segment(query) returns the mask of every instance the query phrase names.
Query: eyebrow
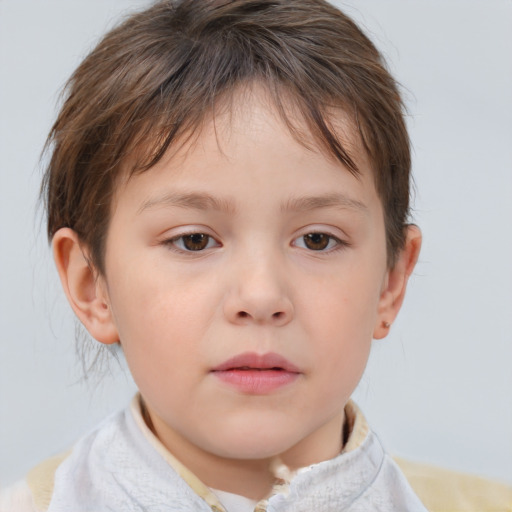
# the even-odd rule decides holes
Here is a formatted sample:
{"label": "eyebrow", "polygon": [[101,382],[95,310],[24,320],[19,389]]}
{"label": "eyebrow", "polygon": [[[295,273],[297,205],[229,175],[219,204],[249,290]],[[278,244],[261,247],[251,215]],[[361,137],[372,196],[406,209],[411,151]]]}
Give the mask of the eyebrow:
{"label": "eyebrow", "polygon": [[[213,210],[231,214],[236,213],[236,207],[234,201],[222,198],[218,198],[206,193],[177,193],[169,192],[157,197],[148,199],[144,201],[138,211],[139,214],[147,210],[163,207],[176,207],[206,211]],[[325,194],[317,196],[307,196],[292,198],[285,202],[281,207],[281,212],[304,212],[327,208],[349,209],[367,213],[368,208],[365,204],[358,200],[353,199],[343,194]]]}
{"label": "eyebrow", "polygon": [[139,214],[149,209],[164,207],[177,207],[200,210],[215,210],[232,214],[236,209],[233,201],[217,198],[206,193],[176,193],[170,192],[157,197],[148,199],[144,201],[138,211]]}
{"label": "eyebrow", "polygon": [[285,203],[282,208],[282,211],[310,211],[318,209],[327,208],[349,209],[359,211],[364,213],[368,212],[368,208],[363,202],[349,197],[343,194],[334,193],[317,196],[307,196],[295,198],[292,198]]}

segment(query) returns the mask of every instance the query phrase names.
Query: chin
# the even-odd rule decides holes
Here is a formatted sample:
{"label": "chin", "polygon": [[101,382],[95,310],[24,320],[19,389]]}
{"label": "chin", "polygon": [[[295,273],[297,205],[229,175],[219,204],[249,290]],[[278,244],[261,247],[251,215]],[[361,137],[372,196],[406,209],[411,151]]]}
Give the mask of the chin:
{"label": "chin", "polygon": [[220,448],[217,453],[218,456],[229,459],[244,460],[256,460],[271,459],[280,456],[291,448],[288,443],[278,442],[282,440],[264,440],[244,439],[237,442],[229,441],[230,444],[228,450],[224,447]]}
{"label": "chin", "polygon": [[217,455],[225,458],[236,459],[264,459],[273,458],[286,452],[302,440],[302,435],[298,432],[294,432],[289,426],[280,424],[280,422],[274,420],[273,422],[265,425],[252,423],[244,426],[240,425],[235,429],[225,429],[221,436],[217,429],[215,439],[212,439],[211,451]]}

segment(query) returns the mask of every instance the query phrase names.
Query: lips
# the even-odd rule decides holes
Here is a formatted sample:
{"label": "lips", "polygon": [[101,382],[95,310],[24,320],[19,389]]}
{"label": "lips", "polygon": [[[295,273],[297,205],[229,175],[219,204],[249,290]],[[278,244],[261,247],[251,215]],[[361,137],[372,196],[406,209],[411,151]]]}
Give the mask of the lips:
{"label": "lips", "polygon": [[300,376],[302,371],[285,358],[275,353],[258,354],[250,352],[246,352],[229,359],[216,367],[212,369],[211,373],[225,384],[244,394],[255,394],[260,395],[270,393],[293,382]]}
{"label": "lips", "polygon": [[225,371],[234,369],[243,370],[282,370],[294,373],[300,373],[299,369],[285,358],[275,353],[258,354],[251,352],[247,352],[236,356],[226,361],[212,370],[213,371]]}

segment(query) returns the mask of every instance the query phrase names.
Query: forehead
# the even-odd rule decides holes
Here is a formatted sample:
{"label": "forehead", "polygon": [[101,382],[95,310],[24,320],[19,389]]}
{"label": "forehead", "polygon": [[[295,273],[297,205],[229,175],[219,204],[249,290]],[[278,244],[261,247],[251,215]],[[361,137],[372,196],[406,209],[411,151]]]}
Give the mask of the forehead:
{"label": "forehead", "polygon": [[[168,161],[172,158],[182,158],[208,135],[213,128],[218,145],[217,150],[223,151],[223,143],[230,142],[231,135],[242,132],[247,127],[264,129],[269,119],[281,122],[279,127],[284,136],[291,136],[301,145],[314,153],[320,153],[327,159],[340,161],[346,164],[343,154],[347,155],[349,171],[357,175],[360,167],[371,168],[371,162],[362,140],[361,132],[356,121],[356,116],[345,108],[332,106],[319,109],[317,104],[306,105],[299,96],[293,94],[283,86],[272,86],[254,79],[220,95],[200,119],[185,119],[179,123],[179,131],[161,158]],[[155,137],[146,137],[124,162],[120,174],[121,180],[128,180],[131,176],[154,166],[160,159],[156,160],[154,155],[160,152],[159,144],[155,140],[165,140],[167,135],[160,133]]]}
{"label": "forehead", "polygon": [[[208,184],[219,185],[224,178],[222,170],[231,165],[238,166],[236,178],[240,180],[246,170],[259,164],[283,173],[305,167],[311,169],[318,186],[322,188],[325,175],[314,170],[320,167],[329,167],[337,176],[346,175],[363,185],[373,175],[370,162],[352,118],[341,109],[330,109],[325,120],[326,124],[357,166],[357,174],[340,163],[311,130],[304,116],[289,96],[278,105],[265,87],[254,85],[238,89],[235,94],[219,102],[204,118],[202,124],[171,146],[153,167],[142,173],[130,173],[126,168],[116,188],[115,202],[128,183],[144,176],[144,182],[150,182],[165,170],[171,169],[170,181],[199,181],[201,186]],[[259,173],[252,173],[253,178]]]}

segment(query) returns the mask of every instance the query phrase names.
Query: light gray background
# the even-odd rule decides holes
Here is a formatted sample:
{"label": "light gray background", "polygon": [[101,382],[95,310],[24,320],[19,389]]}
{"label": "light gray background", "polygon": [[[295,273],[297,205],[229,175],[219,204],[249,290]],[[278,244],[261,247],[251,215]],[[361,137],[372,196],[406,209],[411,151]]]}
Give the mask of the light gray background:
{"label": "light gray background", "polygon": [[[414,150],[414,170],[417,187],[415,219],[425,234],[423,251],[402,312],[387,340],[377,342],[356,397],[390,453],[512,482],[512,240],[512,0],[352,0],[339,3],[363,25],[389,60],[391,68],[405,88]],[[35,212],[40,176],[38,156],[55,114],[58,89],[97,39],[125,11],[148,4],[142,0],[0,0],[0,333],[0,482],[5,484],[19,477],[38,460],[63,450],[107,413],[123,406],[134,391],[129,378],[116,370],[96,387],[80,381],[81,370],[74,353],[73,318],[60,290],[39,215]]]}

